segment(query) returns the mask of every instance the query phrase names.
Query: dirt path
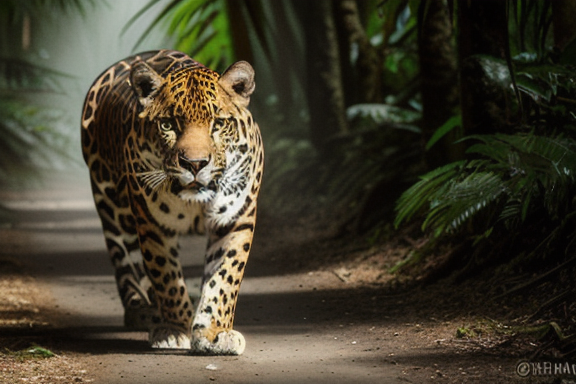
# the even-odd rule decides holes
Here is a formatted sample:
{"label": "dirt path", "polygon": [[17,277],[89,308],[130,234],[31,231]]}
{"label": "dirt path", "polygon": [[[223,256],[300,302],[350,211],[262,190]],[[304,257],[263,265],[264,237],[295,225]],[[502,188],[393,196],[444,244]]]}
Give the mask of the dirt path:
{"label": "dirt path", "polygon": [[[189,356],[183,353],[158,353],[148,348],[145,333],[127,332],[122,328],[122,310],[116,291],[111,267],[106,257],[102,234],[89,197],[80,196],[67,200],[20,200],[9,203],[10,207],[20,210],[18,222],[3,236],[10,241],[11,255],[29,267],[30,273],[51,288],[59,328],[52,331],[60,349],[79,353],[88,372],[99,383],[182,383],[214,381],[232,383],[344,382],[381,383],[383,378],[391,382],[402,376],[402,369],[382,360],[384,355],[359,340],[347,336],[348,323],[332,329],[333,319],[344,315],[333,305],[334,293],[315,290],[313,274],[303,283],[297,275],[278,276],[271,264],[254,257],[243,286],[238,310],[236,327],[246,335],[248,348],[242,357],[207,357]],[[183,260],[188,275],[201,270],[201,259],[197,257]],[[195,238],[182,248],[193,248],[196,256],[201,256],[204,240]],[[190,285],[197,286],[197,281],[189,280]]]}
{"label": "dirt path", "polygon": [[[63,200],[58,192],[51,198],[29,195],[7,196],[3,201],[18,212],[17,218],[1,229],[2,248],[0,256],[19,259],[39,282],[50,291],[54,301],[46,303],[56,327],[39,331],[59,353],[70,356],[86,370],[84,381],[109,384],[184,383],[370,383],[481,382],[486,377],[511,382],[517,358],[495,358],[479,353],[461,353],[448,345],[453,338],[454,319],[435,318],[433,308],[423,308],[417,316],[408,319],[403,314],[402,297],[385,296],[380,291],[348,286],[331,270],[298,268],[293,265],[294,256],[286,256],[291,248],[289,239],[269,238],[267,230],[262,230],[253,251],[240,296],[235,326],[246,336],[247,349],[241,357],[198,357],[179,352],[167,353],[150,350],[144,333],[126,331],[122,326],[122,310],[116,291],[99,224],[87,191],[82,190]],[[183,259],[186,276],[200,272],[203,240],[188,240],[184,248],[193,248],[196,256]],[[198,280],[189,279],[192,289],[197,288]]]}

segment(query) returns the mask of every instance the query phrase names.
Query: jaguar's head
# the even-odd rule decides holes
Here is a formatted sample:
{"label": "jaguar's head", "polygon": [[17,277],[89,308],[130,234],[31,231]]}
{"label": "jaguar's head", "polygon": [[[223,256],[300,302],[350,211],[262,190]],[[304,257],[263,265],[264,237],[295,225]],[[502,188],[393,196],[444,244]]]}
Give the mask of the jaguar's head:
{"label": "jaguar's head", "polygon": [[220,178],[225,173],[230,150],[230,135],[238,135],[236,126],[230,127],[229,110],[247,107],[251,95],[255,87],[253,68],[246,62],[237,62],[230,67],[220,76],[215,72],[191,60],[188,65],[180,65],[176,68],[159,70],[141,60],[133,64],[130,75],[130,83],[143,110],[138,116],[140,120],[140,127],[154,155],[152,159],[143,159],[144,165],[140,177],[150,188],[155,189],[163,186],[184,199],[192,201],[205,202],[213,198],[218,190]]}

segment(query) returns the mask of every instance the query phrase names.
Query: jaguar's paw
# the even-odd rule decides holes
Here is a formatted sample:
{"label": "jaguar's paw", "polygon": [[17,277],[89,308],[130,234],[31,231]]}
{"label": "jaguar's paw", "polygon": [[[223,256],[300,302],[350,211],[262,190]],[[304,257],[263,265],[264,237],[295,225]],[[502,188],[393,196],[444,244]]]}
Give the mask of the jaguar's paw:
{"label": "jaguar's paw", "polygon": [[207,338],[203,336],[193,339],[191,353],[194,353],[206,355],[241,355],[244,351],[246,345],[244,337],[240,332],[233,330],[220,332],[211,343]]}
{"label": "jaguar's paw", "polygon": [[167,349],[191,349],[191,344],[190,337],[185,333],[180,330],[172,328],[163,327],[159,327],[154,329],[150,331],[149,336],[149,341],[152,348]]}

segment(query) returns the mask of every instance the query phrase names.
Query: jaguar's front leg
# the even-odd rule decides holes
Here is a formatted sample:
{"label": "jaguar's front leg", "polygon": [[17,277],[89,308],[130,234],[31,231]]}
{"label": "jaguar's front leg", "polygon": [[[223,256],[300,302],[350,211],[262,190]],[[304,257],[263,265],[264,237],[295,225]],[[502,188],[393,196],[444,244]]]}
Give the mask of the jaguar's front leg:
{"label": "jaguar's front leg", "polygon": [[[237,300],[244,271],[251,247],[254,228],[254,217],[252,216],[236,222],[228,226],[216,229],[210,234],[201,296],[194,319],[192,329],[192,351],[204,354],[217,354],[238,355],[242,354],[245,348],[245,341],[243,336],[240,332],[233,330],[233,324]],[[255,208],[251,213],[255,216]]]}
{"label": "jaguar's front leg", "polygon": [[138,231],[144,264],[151,283],[161,316],[153,317],[149,335],[150,344],[155,348],[167,348],[190,349],[191,327],[193,315],[193,308],[187,290],[177,250],[177,234],[157,227],[148,223],[141,217],[139,221]]}

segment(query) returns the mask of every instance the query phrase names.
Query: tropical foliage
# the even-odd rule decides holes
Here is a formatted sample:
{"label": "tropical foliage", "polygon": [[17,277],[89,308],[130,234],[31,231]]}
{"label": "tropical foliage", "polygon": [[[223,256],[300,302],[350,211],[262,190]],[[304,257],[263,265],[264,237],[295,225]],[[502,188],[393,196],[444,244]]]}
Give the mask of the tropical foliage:
{"label": "tropical foliage", "polygon": [[0,179],[6,184],[22,184],[33,178],[25,177],[32,175],[38,170],[63,166],[69,155],[67,149],[70,145],[66,118],[63,111],[45,107],[40,101],[42,95],[56,94],[66,92],[63,82],[70,78],[66,74],[35,64],[34,55],[30,53],[31,47],[31,35],[35,25],[60,12],[76,12],[86,14],[95,1],[72,0],[72,1],[58,0],[15,1],[7,0],[0,3],[0,130],[2,137],[0,144]]}
{"label": "tropical foliage", "polygon": [[[268,139],[267,194],[274,211],[281,214],[325,206],[341,223],[363,231],[390,221],[390,203],[399,197],[398,191],[407,188],[397,202],[395,225],[424,216],[422,227],[440,237],[466,230],[479,241],[491,234],[497,224],[510,231],[543,209],[550,218],[559,219],[570,206],[574,169],[574,72],[570,65],[574,44],[563,47],[562,52],[552,50],[553,7],[549,1],[496,2],[469,5],[495,10],[493,36],[476,52],[470,49],[471,40],[483,38],[465,29],[470,25],[489,28],[494,21],[477,15],[462,2],[453,2],[451,8],[441,2],[419,1],[316,2],[329,4],[324,8],[295,2],[171,0],[153,26],[163,25],[177,37],[178,47],[220,67],[233,56],[255,59],[260,87],[253,104]],[[458,58],[464,83],[480,75],[481,81],[470,84],[472,96],[461,94],[461,101],[447,106],[441,121],[431,133],[426,125],[432,106],[420,91],[419,66],[434,65],[434,57],[420,47],[431,34],[441,43],[433,52],[446,52],[445,57],[468,51],[470,56]],[[326,38],[319,46],[305,36],[320,35],[329,28],[335,28],[338,68],[330,73],[332,63],[323,62],[322,72],[341,75],[324,89],[346,95],[338,108],[326,104],[320,113],[310,88],[322,74],[308,61],[333,42]],[[427,166],[434,167],[409,189],[410,180]],[[489,110],[475,112],[465,98],[480,98],[478,105]],[[457,145],[465,150],[451,153],[451,143],[460,138]],[[234,52],[220,48],[233,42]],[[310,18],[314,16],[317,26],[310,28]],[[233,39],[226,36],[232,29],[236,32]],[[458,68],[448,68],[451,78]],[[144,11],[159,1],[151,0]],[[434,161],[428,161],[429,154],[435,153]],[[490,104],[490,98],[496,94],[497,100]],[[319,128],[318,120],[328,126]]]}
{"label": "tropical foliage", "polygon": [[[136,48],[153,30],[161,28],[176,39],[174,49],[186,52],[197,60],[212,68],[217,68],[231,62],[233,57],[231,38],[226,10],[226,3],[221,0],[171,0],[158,15],[153,22],[147,29],[136,44]],[[125,30],[135,23],[147,12],[158,4],[166,2],[161,0],[150,0],[126,25]]]}
{"label": "tropical foliage", "polygon": [[[564,2],[536,1],[450,2],[423,0],[315,1],[213,0],[151,0],[125,25],[127,30],[160,4],[165,5],[144,34],[163,32],[175,37],[175,47],[220,71],[235,59],[247,59],[256,67],[258,89],[251,103],[267,141],[267,181],[262,199],[272,213],[284,216],[294,213],[320,211],[340,229],[376,233],[392,222],[397,226],[420,219],[423,230],[439,240],[463,235],[477,244],[495,235],[523,231],[526,223],[545,215],[548,221],[566,226],[571,217],[575,166],[574,63],[576,48],[570,22],[558,16],[571,13],[558,7]],[[62,91],[60,74],[30,64],[25,58],[27,25],[48,5],[60,11],[87,12],[93,1],[3,1],[0,7],[5,29],[0,41],[0,128],[7,133],[0,162],[24,152],[24,147],[45,148],[60,141],[49,127],[59,116],[24,102],[23,89],[47,92]]]}
{"label": "tropical foliage", "polygon": [[482,213],[482,225],[476,225],[475,232],[482,234],[490,233],[495,223],[501,220],[509,230],[516,224],[525,221],[530,215],[543,209],[550,218],[558,219],[571,212],[576,168],[576,117],[569,111],[573,102],[575,75],[563,67],[548,64],[540,67],[532,66],[530,72],[518,72],[517,83],[525,108],[530,114],[519,124],[511,129],[514,133],[497,133],[489,135],[473,135],[466,138],[471,143],[466,152],[472,156],[471,160],[452,163],[434,170],[423,176],[421,180],[404,193],[398,202],[396,224],[410,219],[423,210],[428,210],[422,228],[432,230],[436,236],[455,232],[478,213]]}

